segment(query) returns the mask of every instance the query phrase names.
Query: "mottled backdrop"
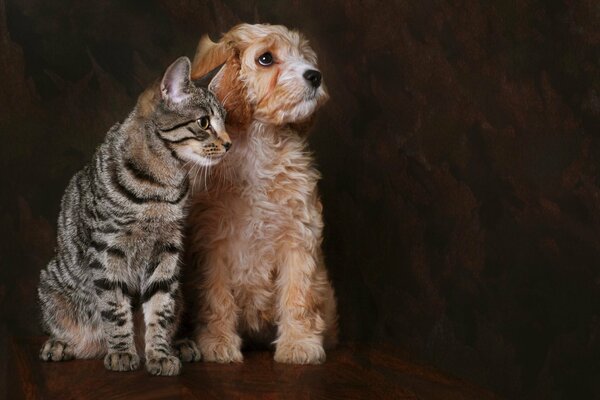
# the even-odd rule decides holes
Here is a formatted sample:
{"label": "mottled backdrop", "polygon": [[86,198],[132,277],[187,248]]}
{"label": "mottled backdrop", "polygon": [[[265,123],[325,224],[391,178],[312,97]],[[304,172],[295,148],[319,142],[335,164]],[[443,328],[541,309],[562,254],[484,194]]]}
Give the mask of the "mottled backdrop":
{"label": "mottled backdrop", "polygon": [[[196,1],[188,0],[138,1],[0,0],[0,260],[0,334],[39,334],[34,293],[39,270],[51,256],[60,197],[69,177],[86,162],[108,128],[128,114],[138,93],[180,54],[192,55],[199,36],[208,31],[214,39],[239,21],[280,23],[303,30],[317,50],[331,98],[320,115],[310,140],[324,177],[321,185],[326,221],[326,256],[339,299],[343,340],[394,343],[416,357],[509,397],[570,398],[600,398],[600,4],[597,0],[461,1],[430,0],[408,1]],[[5,367],[5,357],[0,357],[0,373]]]}

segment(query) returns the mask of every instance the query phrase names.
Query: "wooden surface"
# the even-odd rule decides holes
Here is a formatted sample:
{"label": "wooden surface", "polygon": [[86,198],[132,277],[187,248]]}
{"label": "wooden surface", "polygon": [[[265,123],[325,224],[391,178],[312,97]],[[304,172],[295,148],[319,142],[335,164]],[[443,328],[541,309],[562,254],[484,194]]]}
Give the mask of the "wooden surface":
{"label": "wooden surface", "polygon": [[232,398],[265,399],[365,399],[378,398],[401,399],[496,399],[493,394],[463,381],[448,377],[431,368],[403,361],[395,350],[383,347],[378,348],[344,345],[329,353],[327,363],[319,366],[297,366],[278,364],[272,360],[272,354],[267,351],[253,351],[245,353],[245,363],[237,365],[223,365],[208,363],[185,364],[183,374],[175,378],[149,376],[143,369],[134,372],[118,373],[105,370],[100,360],[81,360],[58,363],[45,363],[38,360],[38,351],[43,338],[12,338],[9,344],[8,399],[141,399],[201,399],[208,398],[223,399]]}

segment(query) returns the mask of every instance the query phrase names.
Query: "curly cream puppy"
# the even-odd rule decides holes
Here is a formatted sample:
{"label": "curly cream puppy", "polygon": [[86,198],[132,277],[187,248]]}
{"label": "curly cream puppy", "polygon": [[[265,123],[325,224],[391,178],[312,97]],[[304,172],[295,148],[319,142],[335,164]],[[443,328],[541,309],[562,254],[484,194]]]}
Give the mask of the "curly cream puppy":
{"label": "curly cream puppy", "polygon": [[200,277],[198,344],[205,361],[240,362],[244,359],[241,352],[242,337],[275,343],[275,361],[302,364],[322,363],[325,359],[325,349],[337,342],[337,316],[334,292],[327,275],[321,250],[323,220],[317,185],[320,176],[307,145],[305,134],[314,113],[328,98],[317,64],[317,56],[303,36],[282,26],[241,24],[227,32],[217,44],[205,36],[200,42],[193,65],[192,77],[199,77],[224,63],[210,86],[227,110],[227,127],[235,143],[224,160],[212,169],[210,178],[202,183],[208,187],[193,198],[189,216],[191,265]]}

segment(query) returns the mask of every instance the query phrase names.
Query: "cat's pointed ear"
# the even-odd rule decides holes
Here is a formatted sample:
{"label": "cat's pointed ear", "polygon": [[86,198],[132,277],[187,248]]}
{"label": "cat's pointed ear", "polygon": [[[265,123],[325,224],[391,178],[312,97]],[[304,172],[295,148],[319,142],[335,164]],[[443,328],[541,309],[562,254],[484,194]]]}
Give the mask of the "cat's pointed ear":
{"label": "cat's pointed ear", "polygon": [[190,60],[186,57],[180,57],[168,67],[162,79],[160,88],[161,90],[161,95],[164,100],[174,103],[178,103],[189,97],[189,92],[191,65]]}
{"label": "cat's pointed ear", "polygon": [[203,76],[198,78],[199,79],[194,79],[194,84],[199,87],[205,88],[214,91],[214,87],[219,78],[221,74],[220,73],[223,68],[224,64],[219,65],[212,70],[207,73]]}

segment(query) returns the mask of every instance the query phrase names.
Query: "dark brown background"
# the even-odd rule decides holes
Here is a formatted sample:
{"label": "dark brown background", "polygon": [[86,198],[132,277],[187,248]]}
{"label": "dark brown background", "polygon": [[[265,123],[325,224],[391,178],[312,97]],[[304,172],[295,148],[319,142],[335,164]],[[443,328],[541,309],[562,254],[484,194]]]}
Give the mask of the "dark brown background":
{"label": "dark brown background", "polygon": [[[207,31],[214,38],[240,21],[281,23],[305,31],[317,51],[332,99],[321,112],[310,140],[324,177],[321,186],[325,208],[327,261],[338,295],[344,341],[391,342],[434,365],[510,397],[568,398],[600,398],[600,140],[600,7],[597,1],[361,1],[125,1],[0,0],[0,217],[1,221],[0,336],[39,334],[34,296],[38,273],[51,256],[60,197],[69,177],[86,162],[110,125],[126,116],[140,91],[180,54],[192,55],[199,36]],[[2,357],[0,372],[8,366]]]}

